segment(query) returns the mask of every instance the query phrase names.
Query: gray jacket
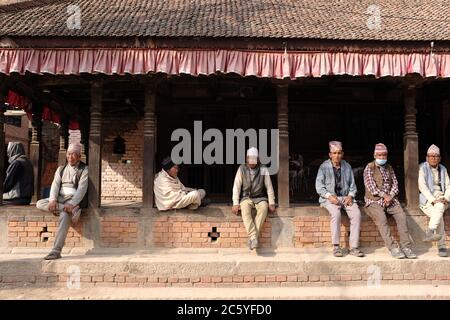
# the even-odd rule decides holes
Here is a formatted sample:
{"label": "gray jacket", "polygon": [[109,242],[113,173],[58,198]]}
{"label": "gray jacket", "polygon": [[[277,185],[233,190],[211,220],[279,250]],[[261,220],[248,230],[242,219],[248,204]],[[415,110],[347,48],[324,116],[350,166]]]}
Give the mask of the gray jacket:
{"label": "gray jacket", "polygon": [[[316,179],[316,190],[320,197],[318,202],[323,206],[328,200],[327,198],[331,195],[336,195],[335,190],[335,177],[333,168],[331,160],[327,160],[322,163],[319,169]],[[352,169],[350,165],[345,161],[341,159],[341,179],[342,193],[347,196],[352,196],[353,198],[356,196],[357,190]]]}

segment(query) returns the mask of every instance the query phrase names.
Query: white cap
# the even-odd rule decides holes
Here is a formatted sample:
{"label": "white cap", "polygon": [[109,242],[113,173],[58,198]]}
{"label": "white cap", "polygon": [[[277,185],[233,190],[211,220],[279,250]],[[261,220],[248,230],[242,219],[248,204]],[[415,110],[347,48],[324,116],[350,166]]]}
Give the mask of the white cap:
{"label": "white cap", "polygon": [[427,155],[430,154],[440,155],[440,150],[436,145],[432,144],[427,151]]}
{"label": "white cap", "polygon": [[247,152],[247,156],[252,157],[257,157],[259,156],[258,149],[254,147],[252,147],[248,149]]}
{"label": "white cap", "polygon": [[247,150],[247,157],[249,157],[248,162],[250,164],[257,164],[257,159],[259,154],[257,148],[253,147],[252,147]]}
{"label": "white cap", "polygon": [[73,143],[68,146],[67,152],[73,152],[79,154],[77,155],[81,155],[81,144],[77,143]]}

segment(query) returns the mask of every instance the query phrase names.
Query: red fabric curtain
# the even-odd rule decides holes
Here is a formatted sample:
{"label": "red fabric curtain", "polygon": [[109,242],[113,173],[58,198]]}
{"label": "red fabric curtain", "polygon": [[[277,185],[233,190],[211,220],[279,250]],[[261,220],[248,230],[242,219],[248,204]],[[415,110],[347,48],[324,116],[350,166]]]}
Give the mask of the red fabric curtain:
{"label": "red fabric curtain", "polygon": [[344,74],[357,76],[372,75],[377,77],[390,76],[404,76],[410,73],[417,73],[424,77],[450,77],[450,53],[372,53],[338,52],[288,52],[233,50],[207,50],[141,49],[29,49],[5,48],[0,50],[0,72],[6,74],[14,72],[22,74],[29,72],[37,74],[61,74],[65,75],[85,73],[120,74],[141,74],[162,72],[173,75],[185,74],[196,75],[208,75],[218,73],[233,73],[245,76],[251,76],[277,78],[319,77],[325,75],[339,75]]}

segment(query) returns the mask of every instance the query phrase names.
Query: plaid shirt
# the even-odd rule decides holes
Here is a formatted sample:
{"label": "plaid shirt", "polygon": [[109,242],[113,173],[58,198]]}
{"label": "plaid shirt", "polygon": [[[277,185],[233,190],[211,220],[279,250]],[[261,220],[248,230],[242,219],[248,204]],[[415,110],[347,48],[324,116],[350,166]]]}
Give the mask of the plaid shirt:
{"label": "plaid shirt", "polygon": [[366,207],[373,203],[378,203],[380,206],[385,207],[385,201],[382,195],[388,194],[394,198],[390,206],[392,207],[396,206],[400,204],[397,197],[399,191],[398,186],[398,182],[394,173],[391,178],[392,178],[392,185],[389,191],[389,171],[383,166],[377,166],[380,170],[383,181],[381,191],[377,186],[375,181],[373,177],[373,172],[371,168],[367,165],[364,171],[364,183],[368,190],[374,196],[380,196],[381,198],[376,201],[365,197],[365,205]]}

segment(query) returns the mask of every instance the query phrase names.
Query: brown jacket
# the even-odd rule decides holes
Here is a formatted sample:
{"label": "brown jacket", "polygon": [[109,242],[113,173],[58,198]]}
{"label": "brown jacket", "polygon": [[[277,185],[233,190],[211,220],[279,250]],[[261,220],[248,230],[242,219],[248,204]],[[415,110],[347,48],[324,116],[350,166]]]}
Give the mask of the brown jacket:
{"label": "brown jacket", "polygon": [[[381,174],[381,172],[379,168],[376,164],[374,160],[367,165],[372,171],[374,180],[378,189],[382,190],[383,182],[383,178]],[[395,174],[391,165],[390,164],[386,164],[386,168],[389,173],[388,188],[389,191],[392,187],[393,181],[393,177]],[[369,190],[365,184],[365,197],[372,200],[377,201],[382,198],[380,197],[382,196],[374,196]]]}

